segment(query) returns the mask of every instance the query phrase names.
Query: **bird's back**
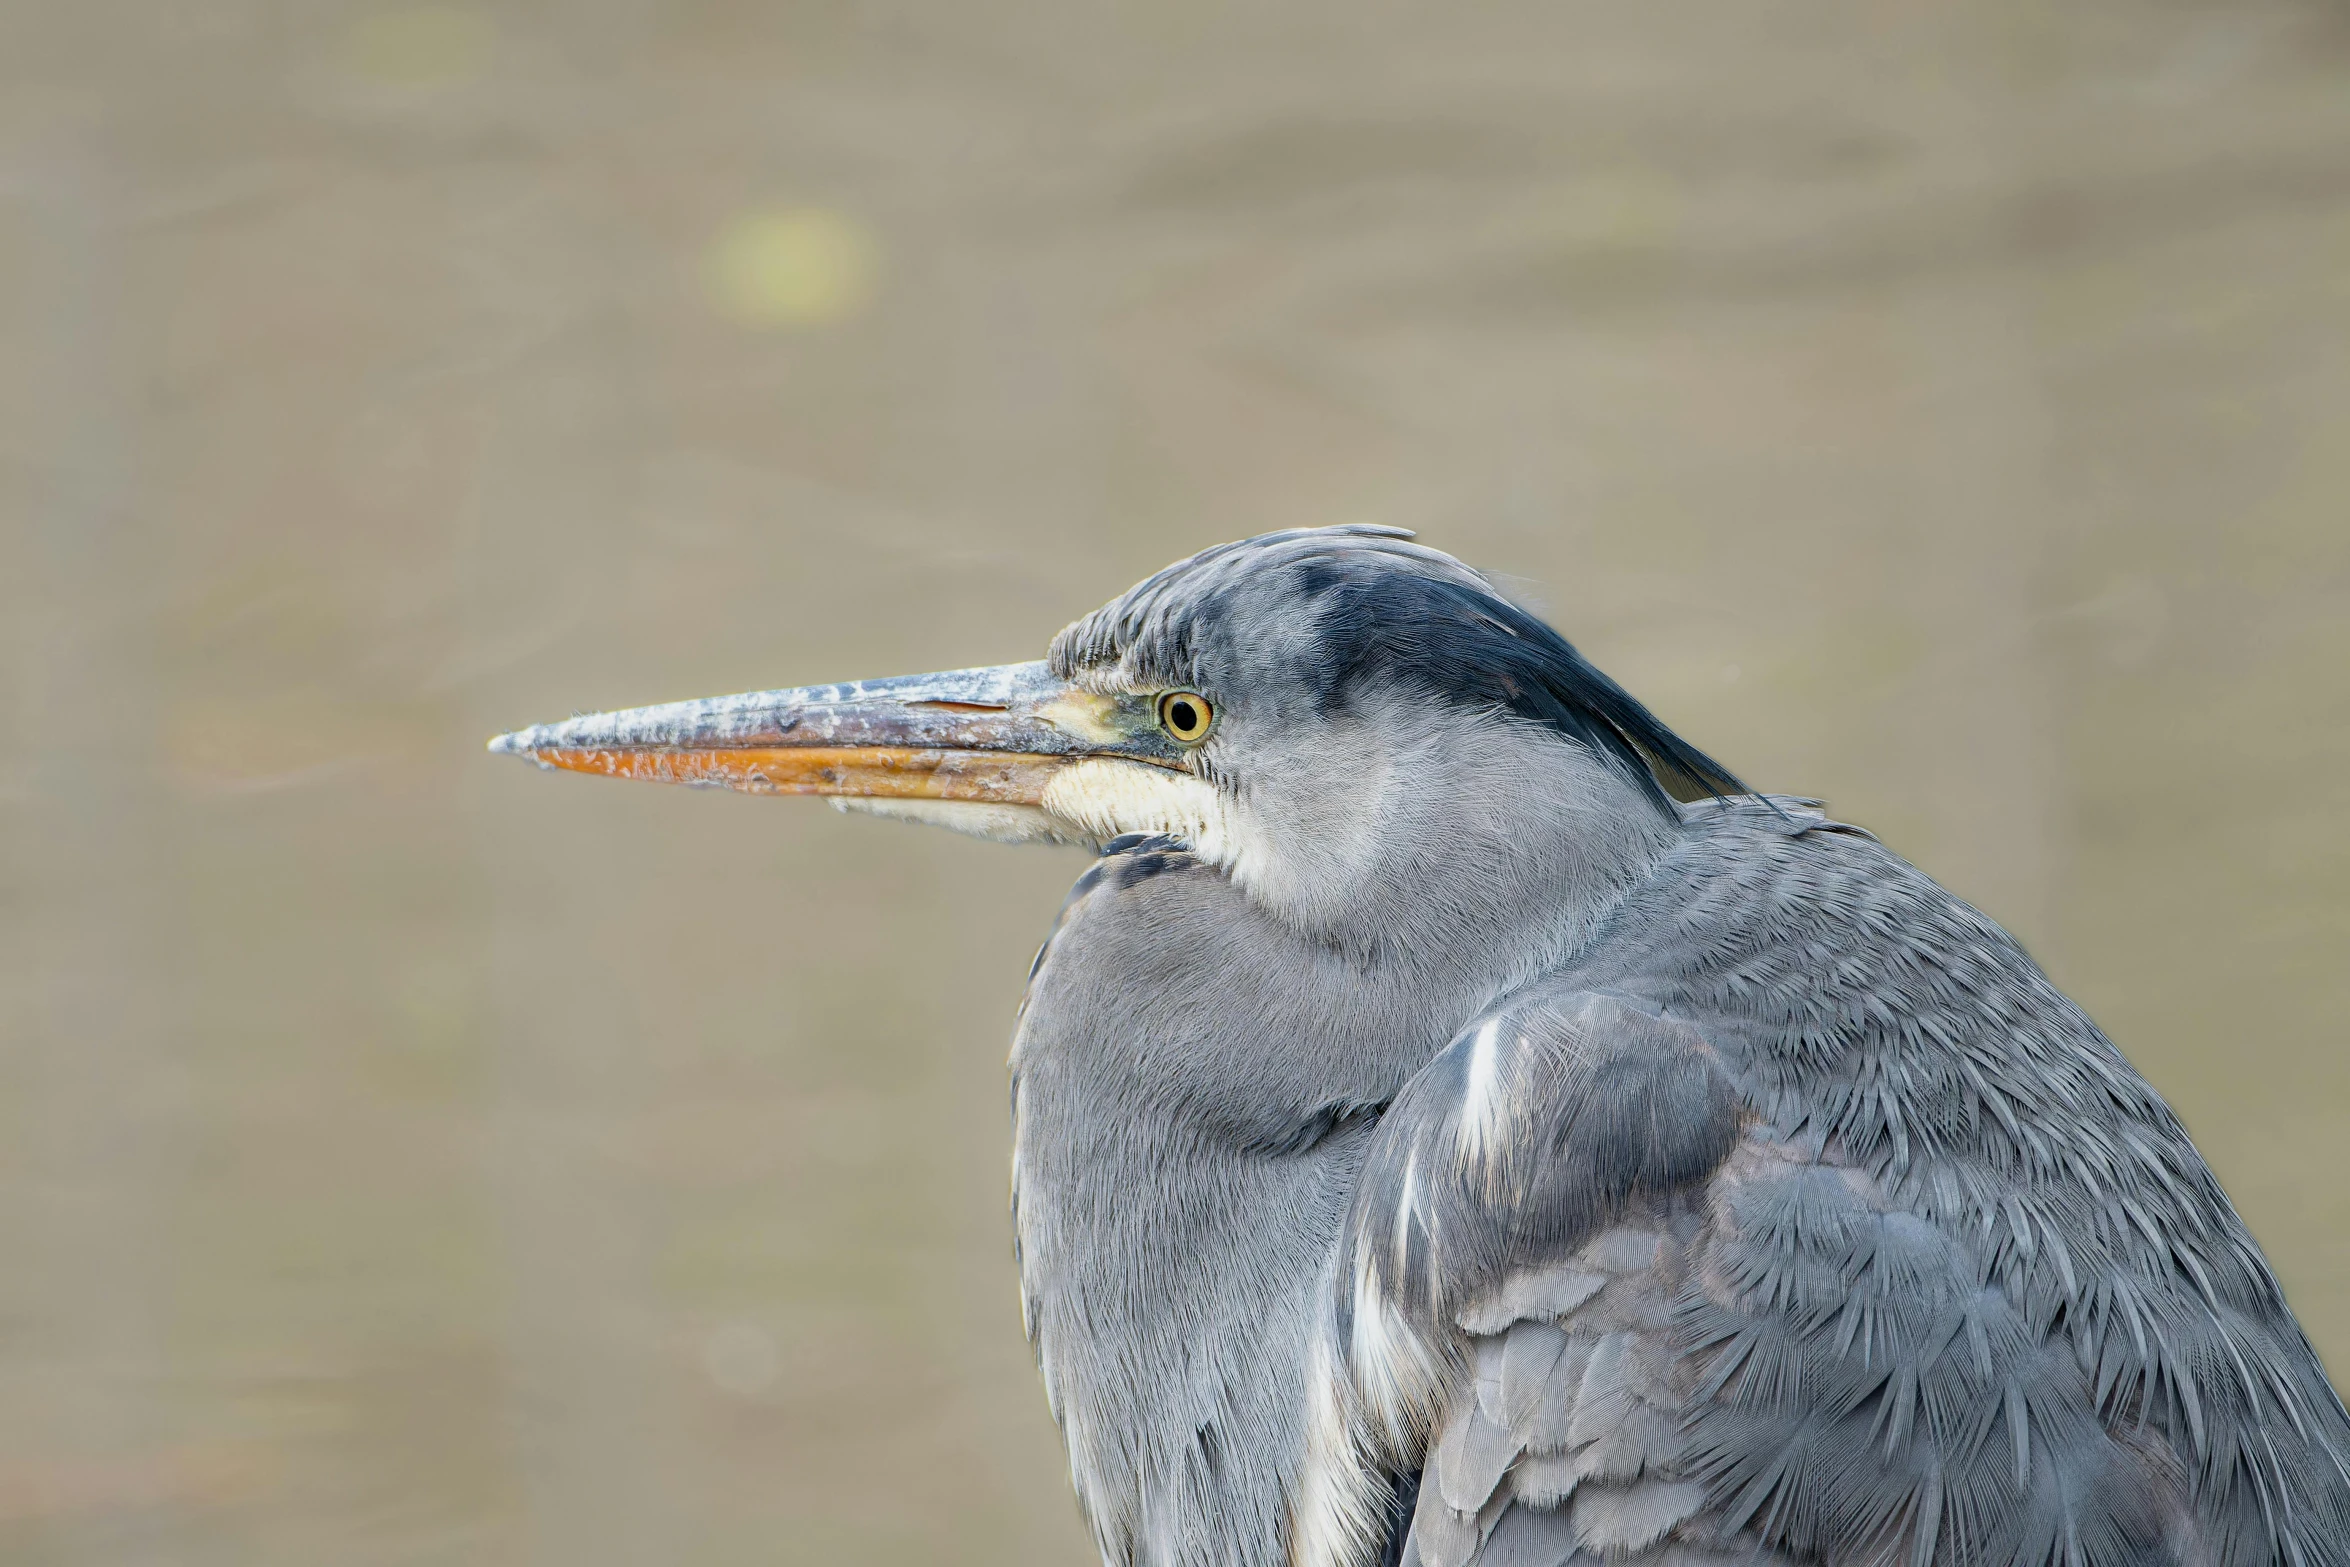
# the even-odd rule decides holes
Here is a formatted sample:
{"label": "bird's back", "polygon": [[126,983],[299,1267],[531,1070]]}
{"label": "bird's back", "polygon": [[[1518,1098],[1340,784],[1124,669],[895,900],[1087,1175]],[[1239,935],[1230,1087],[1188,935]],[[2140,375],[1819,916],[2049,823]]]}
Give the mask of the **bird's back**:
{"label": "bird's back", "polygon": [[[1686,842],[1629,894],[1579,959],[1469,1027],[1399,1098],[1375,1137],[1356,1196],[1341,1270],[1379,1282],[1397,1315],[1456,1379],[1440,1392],[1411,1551],[1421,1562],[1702,1559],[1719,1548],[1793,1562],[1939,1565],[2350,1562],[2350,1423],[2257,1248],[2169,1108],[2006,933],[1867,837],[1802,809],[1743,801],[1698,807]],[[1362,1291],[1339,1312],[1358,1393],[1387,1373],[1364,1346]]]}

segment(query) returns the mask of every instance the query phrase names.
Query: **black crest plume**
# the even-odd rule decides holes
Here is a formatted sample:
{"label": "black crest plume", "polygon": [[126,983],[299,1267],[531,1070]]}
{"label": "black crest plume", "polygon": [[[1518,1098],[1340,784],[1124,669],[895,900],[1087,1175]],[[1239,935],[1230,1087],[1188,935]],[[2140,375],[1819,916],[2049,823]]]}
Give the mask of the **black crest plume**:
{"label": "black crest plume", "polygon": [[1434,690],[1456,703],[1508,712],[1568,736],[1621,765],[1658,799],[1748,792],[1737,776],[1672,730],[1647,707],[1590,662],[1554,628],[1483,584],[1401,571],[1339,579],[1327,589],[1321,621],[1329,645],[1346,656],[1332,671],[1332,694],[1351,682],[1380,673]]}

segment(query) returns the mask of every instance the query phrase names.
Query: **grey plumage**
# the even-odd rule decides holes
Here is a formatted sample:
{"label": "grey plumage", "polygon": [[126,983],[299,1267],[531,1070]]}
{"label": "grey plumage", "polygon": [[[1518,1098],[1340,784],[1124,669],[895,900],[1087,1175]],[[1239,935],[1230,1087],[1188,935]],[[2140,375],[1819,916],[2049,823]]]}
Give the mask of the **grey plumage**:
{"label": "grey plumage", "polygon": [[[1086,1513],[1108,1562],[1707,1567],[2091,1567],[2350,1563],[2350,1422],[2259,1252],[2169,1109],[2005,933],[1873,840],[1802,801],[1754,797],[1467,568],[1385,529],[1269,535],[1176,564],[1056,639],[1048,667],[996,680],[1050,720],[1052,680],[1134,715],[1169,687],[1197,693],[1213,731],[1180,747],[1089,717],[1098,737],[1025,749],[1107,759],[981,821],[924,804],[925,820],[1099,846],[1034,967],[1013,1046],[1014,1202],[1026,1319]],[[727,711],[731,734],[788,735],[814,697],[779,692]],[[593,732],[616,745],[676,722],[622,714]],[[989,733],[1016,736],[1030,709],[1001,707]]]}
{"label": "grey plumage", "polygon": [[[1539,1462],[1528,1421],[1522,1499],[1549,1504],[1581,1478],[1673,1477],[1702,1485],[1709,1507],[1675,1529],[1693,1540],[1745,1539],[1810,1559],[1968,1563],[2340,1561],[2350,1557],[2342,1411],[2256,1250],[2167,1109],[2005,936],[1869,840],[1823,823],[1794,835],[1752,805],[1694,810],[1691,837],[1627,898],[1585,955],[1554,980],[1573,1000],[1536,997],[1504,1011],[1503,1097],[1526,1124],[1564,1130],[1577,1162],[1519,1157],[1500,1173],[1400,1194],[1399,1158],[1449,1171],[1471,1030],[1395,1103],[1358,1185],[1348,1245],[1369,1248],[1408,1317],[1441,1336],[1452,1299],[1470,1299],[1533,1262],[1601,1247],[1583,1236],[1630,1219],[1659,1245],[1658,1262],[1622,1273],[1560,1320],[1611,1345],[1665,1347],[1674,1368],[1624,1385],[1573,1475]],[[1673,1076],[1674,1035],[1738,1090],[1727,1106],[1688,1086],[1606,1094],[1599,1085],[1626,1072]],[[1649,1130],[1622,1113],[1593,1124],[1592,1105],[1677,1104]],[[1654,1180],[1658,1161],[1703,1144],[1704,1176]],[[1649,1291],[1650,1321],[1605,1313],[1610,1290]],[[1640,1477],[1600,1429],[1643,1431]],[[1676,1414],[1671,1425],[1632,1418],[1641,1403]],[[1595,1390],[1582,1380],[1573,1425]]]}

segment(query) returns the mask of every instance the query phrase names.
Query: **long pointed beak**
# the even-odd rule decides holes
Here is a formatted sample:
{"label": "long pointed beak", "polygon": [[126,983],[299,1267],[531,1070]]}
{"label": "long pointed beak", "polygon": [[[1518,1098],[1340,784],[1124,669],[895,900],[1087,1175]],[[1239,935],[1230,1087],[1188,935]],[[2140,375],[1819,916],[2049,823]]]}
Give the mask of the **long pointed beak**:
{"label": "long pointed beak", "polygon": [[1159,733],[1146,697],[1089,693],[1060,680],[1040,662],[753,693],[589,715],[500,735],[488,743],[491,751],[525,756],[547,768],[761,793],[1039,806],[1052,776],[1079,759],[1104,755],[1177,767],[1176,750]]}

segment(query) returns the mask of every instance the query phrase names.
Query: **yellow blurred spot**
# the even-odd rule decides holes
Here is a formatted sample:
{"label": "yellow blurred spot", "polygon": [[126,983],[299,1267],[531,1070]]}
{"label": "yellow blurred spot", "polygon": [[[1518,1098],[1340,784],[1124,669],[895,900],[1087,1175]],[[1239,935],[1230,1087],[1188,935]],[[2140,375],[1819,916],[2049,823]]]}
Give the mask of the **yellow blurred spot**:
{"label": "yellow blurred spot", "polygon": [[446,89],[478,78],[487,67],[497,38],[494,20],[476,9],[453,5],[421,5],[373,13],[352,24],[347,46],[353,70],[362,77],[390,86],[415,90]]}
{"label": "yellow blurred spot", "polygon": [[713,307],[729,319],[756,327],[800,327],[840,321],[859,313],[870,297],[877,268],[877,247],[867,231],[844,215],[819,209],[789,209],[747,214],[734,220],[715,240],[706,259],[706,283]]}

